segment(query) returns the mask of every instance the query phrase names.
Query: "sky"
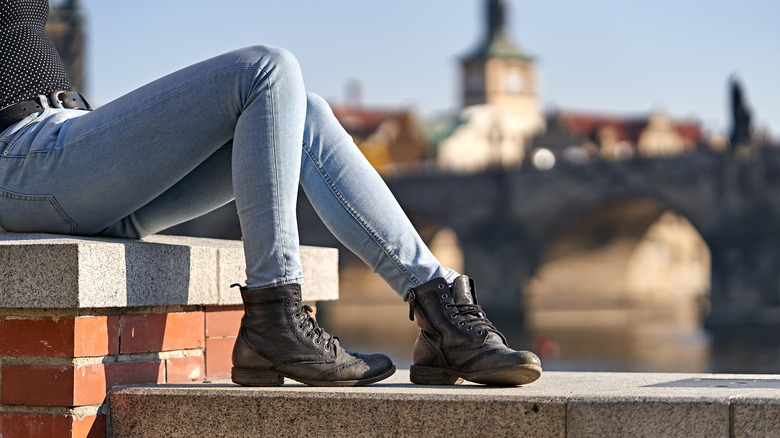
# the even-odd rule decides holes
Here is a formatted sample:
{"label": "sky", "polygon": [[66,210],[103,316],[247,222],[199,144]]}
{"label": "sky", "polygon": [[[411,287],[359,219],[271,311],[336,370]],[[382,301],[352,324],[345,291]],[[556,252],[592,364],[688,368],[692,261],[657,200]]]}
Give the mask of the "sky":
{"label": "sky", "polygon": [[[174,70],[227,51],[254,44],[269,44],[287,48],[299,58],[308,90],[320,94],[333,104],[344,102],[348,82],[355,80],[361,82],[365,107],[411,107],[427,118],[458,110],[459,58],[474,48],[485,34],[485,0],[279,0],[275,1],[223,0],[136,0],[130,1],[80,0],[87,14],[89,33],[87,71],[90,99],[99,105]],[[767,128],[775,139],[780,135],[780,55],[780,2],[773,0],[663,0],[647,1],[617,0],[580,0],[542,1],[512,0],[509,7],[508,25],[516,45],[536,58],[541,81],[540,98],[541,107],[631,116],[661,111],[679,119],[697,119],[708,132],[727,132],[730,126],[727,83],[733,74],[742,82],[757,127]]]}

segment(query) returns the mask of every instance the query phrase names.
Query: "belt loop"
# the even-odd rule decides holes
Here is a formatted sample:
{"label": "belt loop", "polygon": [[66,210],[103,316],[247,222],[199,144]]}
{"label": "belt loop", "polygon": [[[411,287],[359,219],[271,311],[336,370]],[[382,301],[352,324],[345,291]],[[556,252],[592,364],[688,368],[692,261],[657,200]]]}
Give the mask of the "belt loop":
{"label": "belt loop", "polygon": [[35,100],[38,105],[40,105],[41,109],[42,110],[50,107],[48,98],[44,95],[38,95]]}

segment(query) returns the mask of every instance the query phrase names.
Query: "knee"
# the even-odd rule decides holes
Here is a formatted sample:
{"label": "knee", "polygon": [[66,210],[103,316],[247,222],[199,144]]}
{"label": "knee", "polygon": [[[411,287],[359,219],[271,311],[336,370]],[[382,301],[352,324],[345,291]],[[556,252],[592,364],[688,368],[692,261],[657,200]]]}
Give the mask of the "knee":
{"label": "knee", "polygon": [[255,45],[242,50],[247,53],[251,59],[255,59],[258,66],[269,72],[278,70],[287,74],[291,74],[300,75],[300,65],[294,54],[288,50],[280,47],[261,45]]}
{"label": "knee", "polygon": [[329,104],[322,97],[317,94],[310,92],[306,92],[307,104],[307,114],[333,114]]}
{"label": "knee", "polygon": [[343,127],[334,114],[329,104],[321,96],[307,91],[306,96],[307,109],[306,122],[304,128],[304,143],[314,155],[324,154],[323,149],[328,149],[332,151],[337,150],[358,149],[352,137]]}

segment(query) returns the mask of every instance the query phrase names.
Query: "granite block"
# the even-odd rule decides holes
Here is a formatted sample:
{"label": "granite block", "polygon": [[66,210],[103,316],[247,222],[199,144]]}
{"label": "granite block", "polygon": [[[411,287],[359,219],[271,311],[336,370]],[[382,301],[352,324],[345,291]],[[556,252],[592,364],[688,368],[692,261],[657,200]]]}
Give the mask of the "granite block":
{"label": "granite block", "polygon": [[512,390],[495,388],[485,391],[483,387],[473,385],[445,388],[423,387],[408,384],[408,372],[400,372],[386,383],[362,388],[314,388],[294,385],[283,388],[249,388],[226,384],[167,385],[158,388],[148,387],[125,388],[114,391],[110,396],[112,437],[170,436],[382,436],[508,436],[565,437],[565,405],[559,400],[547,398],[524,400],[512,396]]}
{"label": "granite block", "polygon": [[338,296],[339,277],[338,274],[338,250],[334,248],[316,247],[312,247],[302,246],[300,255],[303,268],[304,282],[302,286],[302,296],[304,301],[337,300]]}
{"label": "granite block", "polygon": [[[60,244],[47,246],[31,244],[0,244],[0,300],[4,307],[19,308],[53,307],[62,308],[79,307],[79,296],[75,292],[79,290],[79,260],[78,247],[74,245]],[[109,289],[106,294],[113,295],[114,291]]]}
{"label": "granite block", "polygon": [[[300,253],[304,279],[302,286],[302,294],[304,301],[338,300],[338,250],[334,248],[328,248],[305,246],[301,246]],[[224,305],[241,304],[241,298],[239,288],[230,288],[230,284],[239,283],[243,284],[246,277],[245,270],[246,265],[242,246],[233,247],[220,247],[218,255],[219,295],[219,304]]]}
{"label": "granite block", "polygon": [[[242,283],[246,277],[246,264],[241,241],[161,235],[155,235],[143,239],[149,242],[188,246],[193,248],[204,246],[217,249],[217,259],[216,266],[219,303],[223,305],[241,304],[240,291],[236,288],[230,288],[231,284]],[[315,247],[306,245],[300,247],[300,256],[303,269],[304,282],[302,286],[302,294],[305,301],[338,300],[338,250],[334,248]]]}
{"label": "granite block", "polygon": [[[80,307],[118,307],[128,305],[128,301],[132,301],[128,293],[128,267],[126,251],[124,245],[105,242],[84,241],[65,244],[77,248],[78,254],[77,259],[73,260],[74,264],[73,275],[78,276],[78,286],[74,289],[60,290],[60,293],[73,295],[78,303],[78,306],[48,306],[55,308]],[[57,245],[56,241],[48,246],[42,241],[37,246],[44,251],[49,250]],[[51,287],[44,282],[38,285],[44,293],[51,291]],[[47,295],[41,303],[49,302],[51,293]]]}
{"label": "granite block", "polygon": [[[241,242],[176,236],[151,236],[143,240],[65,236],[60,235],[11,233],[0,230],[0,300],[5,308],[96,308],[142,306],[239,304],[241,300],[237,289],[229,289],[230,283],[243,282],[245,265]],[[307,281],[303,290],[304,299],[312,301],[338,299],[338,250],[327,248],[301,247],[301,256]]]}
{"label": "granite block", "polygon": [[760,396],[750,395],[735,397],[732,401],[732,418],[733,424],[732,429],[734,438],[744,438],[780,436],[780,390],[776,394]]}
{"label": "granite block", "polygon": [[684,397],[668,398],[617,396],[607,398],[595,396],[567,400],[567,423],[568,437],[600,437],[604,438],[635,437],[662,437],[709,438],[729,436],[729,400],[715,401],[691,400]]}
{"label": "granite block", "polygon": [[497,388],[467,383],[459,386],[424,386],[410,384],[408,370],[399,370],[394,376],[377,384],[359,388],[318,388],[301,385],[288,379],[282,388],[250,388],[219,381],[209,384],[163,385],[116,389],[110,396],[113,436],[152,436],[179,433],[185,436],[201,433],[211,436],[285,436],[298,434],[321,436],[441,436],[673,437],[778,436],[780,419],[780,376],[693,374],[546,372],[537,382],[521,387]]}

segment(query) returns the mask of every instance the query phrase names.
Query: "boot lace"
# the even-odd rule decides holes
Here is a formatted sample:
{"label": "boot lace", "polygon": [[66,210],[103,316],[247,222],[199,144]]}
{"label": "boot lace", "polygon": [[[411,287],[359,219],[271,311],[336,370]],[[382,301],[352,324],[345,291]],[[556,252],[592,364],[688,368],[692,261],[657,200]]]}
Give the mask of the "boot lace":
{"label": "boot lace", "polygon": [[458,323],[462,326],[461,322],[467,324],[467,330],[478,329],[477,334],[481,335],[483,331],[487,332],[488,331],[494,332],[503,338],[503,336],[493,324],[486,317],[479,304],[447,304],[445,308],[455,308],[457,311],[450,316],[455,319],[461,315],[465,320]]}
{"label": "boot lace", "polygon": [[[446,304],[445,308],[450,309],[455,308],[456,312],[450,315],[454,320],[461,316],[465,319],[460,321],[459,320],[458,325],[469,325],[465,328],[470,331],[477,327],[477,334],[480,335],[484,332],[492,332],[498,335],[502,340],[505,345],[508,345],[506,338],[486,317],[479,304],[456,304]],[[410,289],[407,299],[409,303],[409,319],[414,321],[414,312],[416,305],[416,293]]]}
{"label": "boot lace", "polygon": [[301,317],[301,321],[297,327],[301,330],[308,330],[303,334],[308,338],[314,336],[314,342],[318,345],[324,340],[324,346],[325,350],[329,350],[333,346],[336,351],[335,345],[338,343],[338,338],[327,333],[323,328],[319,326],[316,318],[312,314],[313,310],[309,305],[303,304],[299,312],[295,314],[296,321]]}

